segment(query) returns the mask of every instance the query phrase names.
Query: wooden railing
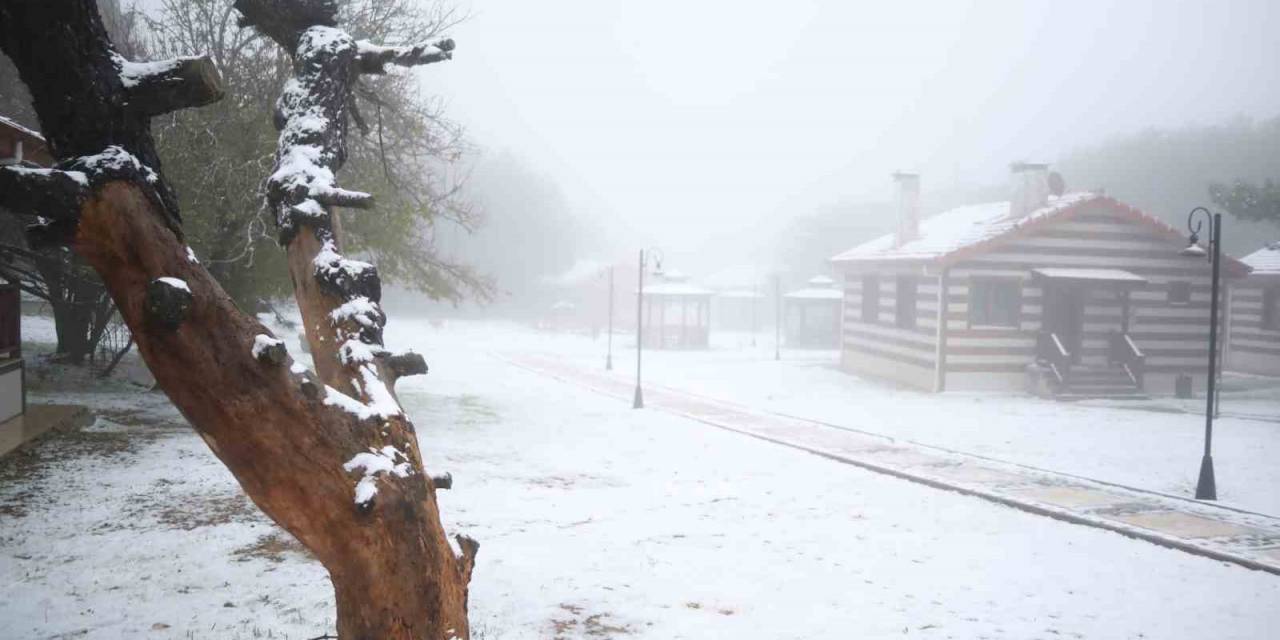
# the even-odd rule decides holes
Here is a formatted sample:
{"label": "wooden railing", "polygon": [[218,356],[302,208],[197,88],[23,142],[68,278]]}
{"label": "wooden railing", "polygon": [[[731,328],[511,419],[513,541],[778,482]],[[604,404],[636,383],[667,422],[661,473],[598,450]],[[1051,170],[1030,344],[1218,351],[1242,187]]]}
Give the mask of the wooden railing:
{"label": "wooden railing", "polygon": [[1064,346],[1060,338],[1053,332],[1043,331],[1038,334],[1036,355],[1037,361],[1049,367],[1055,378],[1058,385],[1065,385],[1069,376],[1071,360],[1071,354]]}
{"label": "wooden railing", "polygon": [[1144,387],[1145,364],[1145,355],[1127,333],[1112,331],[1109,337],[1109,363],[1118,364],[1124,369],[1131,381],[1141,389]]}

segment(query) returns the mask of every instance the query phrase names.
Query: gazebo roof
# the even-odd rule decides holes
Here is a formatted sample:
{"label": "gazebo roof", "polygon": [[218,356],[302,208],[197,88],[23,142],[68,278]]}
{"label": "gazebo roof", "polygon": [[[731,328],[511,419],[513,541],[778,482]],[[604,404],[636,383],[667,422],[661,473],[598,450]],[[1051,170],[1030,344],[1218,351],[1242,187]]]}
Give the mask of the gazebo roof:
{"label": "gazebo roof", "polygon": [[652,282],[646,282],[643,289],[643,295],[647,296],[664,297],[709,298],[716,293],[714,291],[688,282],[688,277],[681,272],[672,270],[666,272],[654,274]]}
{"label": "gazebo roof", "polygon": [[818,275],[808,280],[807,287],[786,293],[783,298],[795,300],[842,300],[843,292],[835,287],[836,281],[826,275]]}

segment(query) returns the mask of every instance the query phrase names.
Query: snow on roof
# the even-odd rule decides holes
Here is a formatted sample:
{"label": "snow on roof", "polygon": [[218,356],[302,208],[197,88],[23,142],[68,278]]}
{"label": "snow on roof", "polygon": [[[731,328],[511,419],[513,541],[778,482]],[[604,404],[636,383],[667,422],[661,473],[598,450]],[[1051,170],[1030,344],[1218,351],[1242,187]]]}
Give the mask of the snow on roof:
{"label": "snow on roof", "polygon": [[835,280],[825,275],[817,275],[807,281],[807,287],[789,292],[782,297],[789,299],[824,300],[839,300],[843,298],[843,292],[835,287]]}
{"label": "snow on roof", "polygon": [[1241,261],[1253,269],[1252,274],[1280,275],[1280,240],[1269,244],[1258,250],[1242,258]]}
{"label": "snow on roof", "polygon": [[1117,269],[1093,268],[1038,268],[1032,270],[1032,273],[1049,279],[1076,280],[1086,280],[1091,281],[1140,284],[1146,283],[1147,279],[1128,271]]}
{"label": "snow on roof", "polygon": [[660,282],[652,284],[646,284],[643,289],[644,295],[666,296],[675,297],[697,297],[714,295],[714,291],[686,282],[681,281],[679,282]]}
{"label": "snow on roof", "polygon": [[0,125],[13,129],[25,135],[30,136],[44,142],[43,136],[39,133],[22,125],[11,119],[4,116],[0,116]]}
{"label": "snow on roof", "polygon": [[895,234],[887,234],[846,251],[831,259],[836,262],[903,260],[927,260],[940,258],[959,250],[997,237],[1031,223],[1054,215],[1079,204],[1104,197],[1093,193],[1082,192],[1050,197],[1047,205],[1024,216],[1016,218],[1010,217],[1011,203],[1006,201],[960,207],[936,215],[922,221],[919,228],[919,237],[895,248]]}
{"label": "snow on roof", "polygon": [[843,298],[843,292],[837,289],[829,288],[806,288],[790,292],[784,295],[784,298],[791,299],[798,299],[815,300],[819,299],[832,300],[839,300]]}
{"label": "snow on roof", "polygon": [[716,293],[717,297],[729,299],[760,299],[764,297],[763,294],[756,291],[745,289],[735,289],[731,290],[721,291]]}

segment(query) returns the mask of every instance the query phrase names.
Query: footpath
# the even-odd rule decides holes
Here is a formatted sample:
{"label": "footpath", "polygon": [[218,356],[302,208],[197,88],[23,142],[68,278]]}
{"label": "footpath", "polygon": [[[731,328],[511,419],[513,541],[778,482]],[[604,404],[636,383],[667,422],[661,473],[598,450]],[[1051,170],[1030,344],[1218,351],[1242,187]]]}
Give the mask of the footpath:
{"label": "footpath", "polygon": [[[1002,504],[1013,508],[1075,524],[1096,527],[1177,550],[1280,575],[1280,518],[1153,492],[902,441],[851,427],[760,411],[647,383],[644,388],[644,408],[680,415],[702,423],[804,451],[876,472]],[[505,358],[516,366],[631,402],[634,392],[634,382],[549,357],[531,355]]]}

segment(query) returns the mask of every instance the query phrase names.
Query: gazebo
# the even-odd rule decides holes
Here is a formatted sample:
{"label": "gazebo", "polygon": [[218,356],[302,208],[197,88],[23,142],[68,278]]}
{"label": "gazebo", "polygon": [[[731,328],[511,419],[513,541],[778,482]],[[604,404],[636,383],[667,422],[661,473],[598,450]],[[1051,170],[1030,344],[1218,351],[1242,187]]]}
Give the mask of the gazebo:
{"label": "gazebo", "polygon": [[758,331],[763,314],[772,310],[763,307],[765,296],[756,290],[750,289],[732,289],[717,292],[715,296],[716,328],[734,331]]}
{"label": "gazebo", "polygon": [[784,295],[785,315],[785,334],[787,346],[815,348],[837,348],[840,343],[840,327],[843,292],[835,287],[835,280],[823,275],[819,275],[810,279],[805,288],[792,291]]}
{"label": "gazebo", "polygon": [[649,281],[645,282],[642,295],[643,303],[643,339],[645,347],[659,349],[706,349],[709,343],[710,303],[714,292],[688,282],[688,278],[679,272],[656,272]]}

